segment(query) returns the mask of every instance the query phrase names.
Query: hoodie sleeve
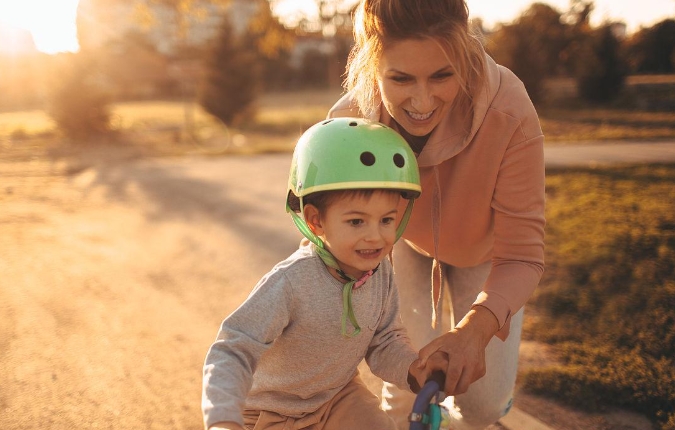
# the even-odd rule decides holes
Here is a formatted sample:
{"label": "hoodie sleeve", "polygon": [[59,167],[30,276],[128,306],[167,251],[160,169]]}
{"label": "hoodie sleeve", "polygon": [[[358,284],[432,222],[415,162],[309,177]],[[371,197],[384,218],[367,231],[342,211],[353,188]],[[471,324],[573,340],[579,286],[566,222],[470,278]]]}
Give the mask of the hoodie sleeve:
{"label": "hoodie sleeve", "polygon": [[509,142],[500,166],[492,202],[494,213],[494,244],[492,262],[492,269],[483,291],[479,295],[473,305],[486,306],[496,317],[501,325],[497,336],[504,341],[508,336],[510,317],[524,305],[538,284],[544,271],[544,249],[545,169],[543,145],[544,140],[534,108],[528,100],[524,104],[527,108],[520,126]]}
{"label": "hoodie sleeve", "polygon": [[[288,324],[292,299],[291,289],[286,287],[288,282],[284,276],[275,276],[262,280],[243,304],[223,321],[216,340],[211,346],[206,356],[203,373],[202,410],[206,428],[218,422],[225,421],[236,422],[243,426],[242,414],[246,397],[252,386],[253,374],[260,356],[267,350]],[[271,307],[269,303],[279,303]]]}

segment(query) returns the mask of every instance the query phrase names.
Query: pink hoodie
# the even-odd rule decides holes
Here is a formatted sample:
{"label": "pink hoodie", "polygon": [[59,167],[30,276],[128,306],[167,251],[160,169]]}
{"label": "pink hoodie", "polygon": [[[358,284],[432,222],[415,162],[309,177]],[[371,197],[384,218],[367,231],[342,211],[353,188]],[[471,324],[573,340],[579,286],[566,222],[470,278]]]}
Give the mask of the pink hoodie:
{"label": "pink hoodie", "polygon": [[[503,340],[508,336],[510,317],[524,305],[538,284],[544,269],[544,239],[545,175],[543,149],[544,139],[536,112],[521,82],[510,70],[498,65],[488,56],[486,63],[486,82],[479,96],[474,98],[474,113],[470,133],[462,132],[461,119],[451,112],[433,132],[418,158],[423,192],[416,202],[414,211],[403,237],[422,253],[448,264],[459,267],[471,267],[492,259],[492,269],[487,281],[473,305],[485,306],[497,317],[501,327],[497,336]],[[362,116],[347,94],[333,106],[327,117]],[[397,129],[397,125],[382,105],[379,114],[370,118]],[[432,300],[436,303],[438,296],[437,286],[432,286]]]}

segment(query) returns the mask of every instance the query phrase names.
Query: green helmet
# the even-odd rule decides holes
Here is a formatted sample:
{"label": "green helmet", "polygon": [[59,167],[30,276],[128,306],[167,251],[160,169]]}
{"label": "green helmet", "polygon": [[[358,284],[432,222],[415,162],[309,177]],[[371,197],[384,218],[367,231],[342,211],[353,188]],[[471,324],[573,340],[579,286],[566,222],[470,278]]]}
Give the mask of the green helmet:
{"label": "green helmet", "polygon": [[[399,227],[398,238],[402,233],[412,208],[412,200],[421,194],[419,172],[415,156],[407,143],[397,132],[383,124],[359,118],[336,118],[323,121],[309,128],[300,138],[294,151],[289,178],[288,191],[300,199],[300,209],[302,213],[303,197],[320,191],[356,189],[383,189],[400,190],[403,196],[411,201]],[[302,218],[295,216],[293,218],[303,235],[322,248],[322,241],[313,234]],[[287,199],[287,211],[295,215],[289,205]]]}
{"label": "green helmet", "polygon": [[[311,127],[301,136],[294,151],[289,178],[288,194],[286,208],[300,232],[317,246],[317,253],[326,265],[335,269],[347,282],[343,287],[342,333],[346,336],[355,336],[361,331],[352,306],[352,290],[357,280],[344,273],[321,239],[315,235],[304,220],[304,196],[321,191],[361,189],[380,189],[399,190],[409,201],[396,232],[396,239],[400,238],[411,214],[414,200],[421,192],[419,173],[415,156],[405,140],[396,132],[383,124],[356,118],[338,118],[326,120]],[[293,194],[298,198],[300,216],[291,208],[290,199]],[[352,333],[347,332],[347,319],[354,328]]]}

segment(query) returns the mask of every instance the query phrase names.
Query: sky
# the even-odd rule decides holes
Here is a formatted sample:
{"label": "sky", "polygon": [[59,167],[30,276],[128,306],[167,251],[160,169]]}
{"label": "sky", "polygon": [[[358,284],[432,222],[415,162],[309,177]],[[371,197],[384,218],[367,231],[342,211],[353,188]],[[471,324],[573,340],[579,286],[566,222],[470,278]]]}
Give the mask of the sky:
{"label": "sky", "polygon": [[[50,54],[66,51],[77,51],[78,47],[75,24],[76,11],[78,0],[0,0],[0,23],[12,27],[25,29],[31,32],[38,50]],[[591,16],[591,23],[596,25],[606,20],[617,20],[625,22],[629,33],[636,31],[642,26],[648,27],[668,17],[675,17],[675,0],[594,0],[595,8]],[[534,1],[530,0],[467,0],[472,18],[481,17],[488,28],[498,23],[510,22],[524,11]],[[297,11],[310,10],[315,4],[314,0],[275,0],[275,12],[297,16]],[[568,9],[570,0],[543,0],[548,4],[562,12]],[[341,0],[345,3],[354,5],[354,0]],[[8,40],[0,40],[0,44],[12,43]]]}

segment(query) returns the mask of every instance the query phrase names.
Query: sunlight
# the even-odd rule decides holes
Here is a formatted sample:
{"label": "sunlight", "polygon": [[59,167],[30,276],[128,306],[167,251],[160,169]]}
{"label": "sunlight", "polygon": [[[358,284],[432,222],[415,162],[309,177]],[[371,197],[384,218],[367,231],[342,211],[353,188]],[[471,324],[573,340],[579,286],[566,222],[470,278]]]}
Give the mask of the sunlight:
{"label": "sunlight", "polygon": [[[27,30],[32,34],[36,47],[40,51],[51,54],[66,51],[78,51],[75,20],[77,7],[79,0],[1,0],[0,5],[0,26],[4,25]],[[0,43],[12,43],[8,40],[2,40]]]}

